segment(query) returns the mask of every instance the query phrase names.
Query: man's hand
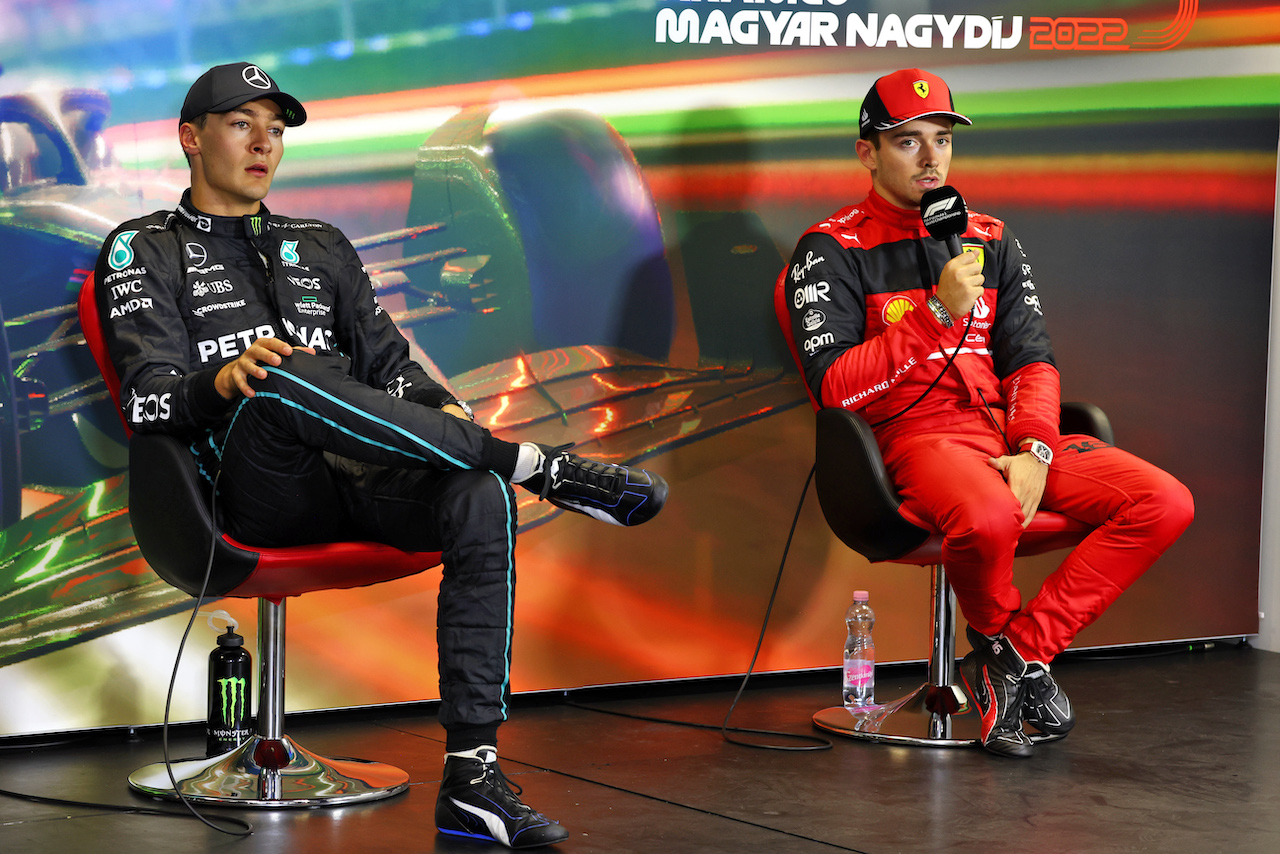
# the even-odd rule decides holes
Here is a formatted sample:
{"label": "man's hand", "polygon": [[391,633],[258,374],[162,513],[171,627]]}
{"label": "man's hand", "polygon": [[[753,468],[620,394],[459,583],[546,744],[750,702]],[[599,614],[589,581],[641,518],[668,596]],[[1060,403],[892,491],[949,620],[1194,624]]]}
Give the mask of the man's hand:
{"label": "man's hand", "polygon": [[464,420],[470,421],[471,419],[462,408],[454,404],[447,404],[441,407],[441,411],[455,416]]}
{"label": "man's hand", "polygon": [[1044,492],[1049,468],[1028,452],[1024,452],[1016,455],[1007,455],[996,458],[988,458],[989,465],[1001,472],[1009,487],[1020,504],[1024,515],[1023,529],[1030,524],[1036,513]]}
{"label": "man's hand", "polygon": [[315,355],[315,348],[305,347],[294,348],[286,342],[276,338],[259,338],[242,354],[235,360],[223,366],[215,378],[215,388],[224,399],[233,400],[238,393],[250,399],[255,393],[248,381],[250,377],[265,379],[268,373],[262,365],[279,366],[285,357],[290,356],[295,349]]}
{"label": "man's hand", "polygon": [[936,294],[947,309],[953,319],[958,322],[967,315],[983,292],[984,277],[976,253],[969,251],[965,251],[948,262],[943,268],[937,288]]}

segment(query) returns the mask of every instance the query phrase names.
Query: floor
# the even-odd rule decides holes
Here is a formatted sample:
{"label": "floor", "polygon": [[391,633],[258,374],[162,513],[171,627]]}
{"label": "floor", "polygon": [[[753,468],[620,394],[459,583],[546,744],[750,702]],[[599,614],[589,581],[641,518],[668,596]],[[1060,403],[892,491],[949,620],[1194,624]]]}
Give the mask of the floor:
{"label": "floor", "polygon": [[[924,852],[1221,852],[1280,852],[1280,655],[1221,643],[1212,650],[1102,659],[1081,654],[1059,660],[1054,673],[1075,702],[1080,723],[1068,739],[1038,745],[1031,760],[999,759],[980,750],[897,747],[840,739],[828,750],[801,753],[753,749],[724,742],[717,732],[629,719],[569,705],[562,696],[518,698],[512,720],[503,728],[501,748],[505,773],[524,787],[526,800],[572,830],[561,852]],[[210,815],[245,817],[253,826],[253,835],[237,840],[186,818],[113,813],[98,808],[46,805],[0,797],[0,852],[146,851],[151,852],[484,852],[503,848],[438,836],[431,820],[441,769],[442,733],[429,707],[299,717],[288,724],[292,737],[315,752],[393,761],[411,775],[408,793],[377,803],[322,810],[209,810]],[[47,746],[0,740],[0,789],[98,803],[175,808],[131,795],[123,782],[129,772],[160,757],[158,732],[113,733]],[[734,713],[734,725],[813,734],[809,716],[836,699],[834,672],[756,678]],[[737,685],[720,682],[574,693],[574,701],[604,709],[719,724]],[[903,693],[924,679],[920,666],[882,667],[876,692],[880,699]],[[179,730],[173,741],[175,756],[199,755],[204,745],[195,732]]]}

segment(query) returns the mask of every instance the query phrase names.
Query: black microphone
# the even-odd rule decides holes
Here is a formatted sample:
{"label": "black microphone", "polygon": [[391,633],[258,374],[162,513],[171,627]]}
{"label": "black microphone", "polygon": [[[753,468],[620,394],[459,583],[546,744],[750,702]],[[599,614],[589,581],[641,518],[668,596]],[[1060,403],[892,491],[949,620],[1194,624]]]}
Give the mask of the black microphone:
{"label": "black microphone", "polygon": [[963,251],[959,238],[967,229],[968,216],[967,207],[960,193],[948,184],[923,193],[920,205],[922,219],[931,237],[946,244],[952,258],[959,256]]}

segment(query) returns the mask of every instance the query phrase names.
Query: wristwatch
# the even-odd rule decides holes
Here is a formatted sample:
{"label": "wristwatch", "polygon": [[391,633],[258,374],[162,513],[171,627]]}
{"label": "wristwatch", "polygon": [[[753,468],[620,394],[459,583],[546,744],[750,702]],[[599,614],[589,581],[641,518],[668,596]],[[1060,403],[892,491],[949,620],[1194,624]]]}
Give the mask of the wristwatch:
{"label": "wristwatch", "polygon": [[1053,452],[1049,445],[1039,440],[1031,440],[1029,445],[1025,445],[1021,450],[1030,453],[1043,464],[1047,466],[1051,465],[1053,457]]}
{"label": "wristwatch", "polygon": [[474,413],[468,403],[460,399],[456,399],[452,401],[452,403],[462,409],[466,415],[470,420],[474,421]]}
{"label": "wristwatch", "polygon": [[946,307],[935,294],[927,299],[926,304],[937,320],[947,328],[952,327],[954,322]]}

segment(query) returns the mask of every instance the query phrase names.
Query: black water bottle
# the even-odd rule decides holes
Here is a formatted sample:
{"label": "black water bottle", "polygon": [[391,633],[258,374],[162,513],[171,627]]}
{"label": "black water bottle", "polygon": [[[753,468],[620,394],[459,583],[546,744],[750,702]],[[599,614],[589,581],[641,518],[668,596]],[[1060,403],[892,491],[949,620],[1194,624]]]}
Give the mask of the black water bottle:
{"label": "black water bottle", "polygon": [[229,625],[224,634],[218,637],[217,646],[209,655],[208,715],[206,728],[207,736],[206,756],[211,757],[225,753],[237,747],[253,734],[250,723],[252,658],[244,647],[244,639],[234,632],[235,625]]}

